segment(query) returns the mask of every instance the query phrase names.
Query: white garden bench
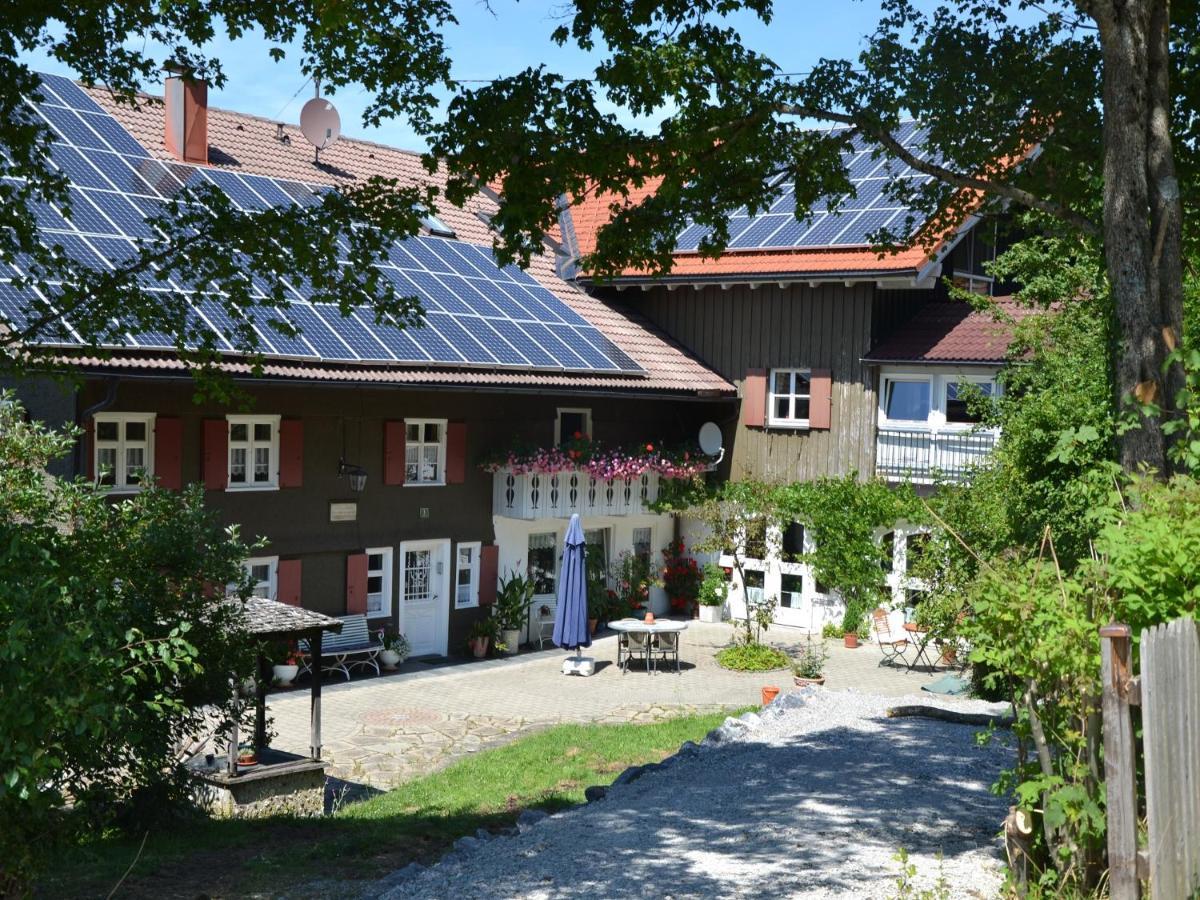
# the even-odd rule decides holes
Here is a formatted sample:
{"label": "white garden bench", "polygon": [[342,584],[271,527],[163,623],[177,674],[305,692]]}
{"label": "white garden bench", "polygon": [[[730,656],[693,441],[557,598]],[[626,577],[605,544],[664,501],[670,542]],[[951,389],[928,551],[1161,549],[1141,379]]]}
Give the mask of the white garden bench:
{"label": "white garden bench", "polygon": [[[384,647],[369,631],[366,617],[362,614],[339,617],[343,624],[340,634],[328,633],[323,636],[321,647],[321,667],[323,671],[341,671],[349,681],[351,667],[372,667],[376,674],[380,673],[377,657]],[[311,673],[312,667],[311,651],[307,641],[301,640],[298,645],[302,655],[302,671]]]}

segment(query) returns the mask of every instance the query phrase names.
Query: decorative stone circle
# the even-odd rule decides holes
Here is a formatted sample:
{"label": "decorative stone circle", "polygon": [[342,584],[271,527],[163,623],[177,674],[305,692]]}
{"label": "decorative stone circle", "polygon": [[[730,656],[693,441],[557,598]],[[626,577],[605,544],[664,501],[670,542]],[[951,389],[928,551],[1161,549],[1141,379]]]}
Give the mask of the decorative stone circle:
{"label": "decorative stone circle", "polygon": [[363,723],[368,725],[389,726],[400,728],[411,725],[426,725],[444,721],[445,717],[440,713],[434,710],[425,708],[384,708],[371,710],[362,717]]}

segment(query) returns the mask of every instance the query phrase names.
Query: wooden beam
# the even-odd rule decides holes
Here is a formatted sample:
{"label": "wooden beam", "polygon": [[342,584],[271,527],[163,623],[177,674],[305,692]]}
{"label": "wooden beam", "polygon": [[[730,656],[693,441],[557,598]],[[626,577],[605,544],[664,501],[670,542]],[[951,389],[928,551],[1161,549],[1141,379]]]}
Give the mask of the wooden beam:
{"label": "wooden beam", "polygon": [[1109,874],[1109,889],[1111,900],[1138,900],[1140,889],[1137,867],[1137,814],[1135,741],[1126,688],[1131,674],[1131,629],[1125,624],[1112,623],[1101,628],[1103,732]]}
{"label": "wooden beam", "polygon": [[235,714],[231,725],[227,755],[227,773],[234,778],[238,773],[237,763],[239,751],[239,721],[241,709],[240,685],[234,682],[234,708]]}
{"label": "wooden beam", "polygon": [[256,679],[255,714],[255,731],[254,742],[256,753],[260,753],[267,748],[267,735],[265,705],[266,689],[268,683],[266,679],[267,669],[267,662],[261,653],[257,659],[258,678]]}
{"label": "wooden beam", "polygon": [[310,750],[312,759],[320,761],[321,757],[321,688],[322,666],[322,629],[317,629],[309,640],[312,665],[310,728]]}

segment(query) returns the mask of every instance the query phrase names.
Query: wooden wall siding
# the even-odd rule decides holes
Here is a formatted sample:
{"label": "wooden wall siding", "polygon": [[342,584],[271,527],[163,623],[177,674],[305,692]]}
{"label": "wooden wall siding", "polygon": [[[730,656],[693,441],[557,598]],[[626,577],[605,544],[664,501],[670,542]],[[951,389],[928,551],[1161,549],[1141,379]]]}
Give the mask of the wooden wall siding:
{"label": "wooden wall siding", "polygon": [[884,290],[875,292],[872,311],[872,344],[879,343],[912,318],[927,301],[946,299],[947,295],[944,285],[940,282],[931,290]]}
{"label": "wooden wall siding", "polygon": [[805,480],[856,471],[865,476],[874,469],[875,374],[859,361],[871,346],[873,285],[780,286],[771,284],[752,288],[741,284],[723,290],[718,284],[697,289],[681,287],[669,292],[665,287],[642,292],[625,291],[619,299],[647,317],[702,360],[741,387],[749,369],[789,366],[829,368],[833,379],[831,428],[817,432],[748,428],[724,422],[732,479],[752,477],[781,481]]}

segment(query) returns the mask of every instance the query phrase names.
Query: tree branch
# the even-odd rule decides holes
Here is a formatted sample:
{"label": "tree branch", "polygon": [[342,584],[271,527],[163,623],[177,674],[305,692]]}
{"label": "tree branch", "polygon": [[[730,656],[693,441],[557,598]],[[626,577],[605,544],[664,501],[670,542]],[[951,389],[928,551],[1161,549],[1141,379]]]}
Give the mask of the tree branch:
{"label": "tree branch", "polygon": [[871,125],[853,114],[846,114],[810,107],[785,104],[778,108],[782,114],[823,119],[851,126],[881,145],[892,155],[914,169],[960,189],[975,190],[1012,200],[1024,206],[1044,212],[1069,224],[1090,236],[1099,237],[1102,231],[1097,224],[1066,206],[1040,197],[1027,190],[999,182],[963,174],[921,158],[900,144],[886,128]]}

